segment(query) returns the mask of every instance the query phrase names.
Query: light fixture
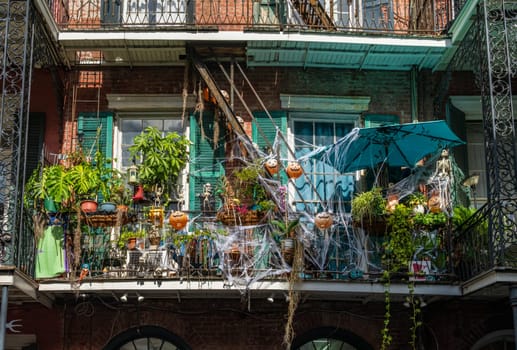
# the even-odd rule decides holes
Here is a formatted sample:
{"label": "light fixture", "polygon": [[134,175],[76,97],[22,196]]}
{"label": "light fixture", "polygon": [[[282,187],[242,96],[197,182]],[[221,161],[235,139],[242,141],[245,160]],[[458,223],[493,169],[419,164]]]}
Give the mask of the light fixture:
{"label": "light fixture", "polygon": [[137,301],[140,302],[144,301],[145,298],[137,292],[136,294],[137,296]]}
{"label": "light fixture", "polygon": [[127,293],[123,294],[120,298],[120,299],[123,303],[127,303],[128,300]]}
{"label": "light fixture", "polygon": [[[421,308],[423,308],[427,306],[427,304],[421,296],[419,297],[413,301],[413,303]],[[403,306],[407,308],[411,307],[411,305],[409,301],[409,298],[406,298],[406,300],[403,304]]]}
{"label": "light fixture", "polygon": [[133,159],[132,165],[128,167],[128,174],[127,172],[128,178],[128,184],[133,185],[137,185],[138,183],[138,168],[135,163],[135,160]]}
{"label": "light fixture", "polygon": [[268,296],[266,300],[270,303],[274,303],[274,295],[272,294],[269,296]]}
{"label": "light fixture", "polygon": [[476,188],[479,181],[479,175],[477,174],[473,174],[468,177],[462,182],[462,185],[468,187],[472,190],[473,196],[473,202],[474,208],[477,208],[476,197]]}
{"label": "light fixture", "polygon": [[463,186],[474,188],[476,187],[479,181],[479,175],[477,174],[473,174],[468,177],[462,182]]}

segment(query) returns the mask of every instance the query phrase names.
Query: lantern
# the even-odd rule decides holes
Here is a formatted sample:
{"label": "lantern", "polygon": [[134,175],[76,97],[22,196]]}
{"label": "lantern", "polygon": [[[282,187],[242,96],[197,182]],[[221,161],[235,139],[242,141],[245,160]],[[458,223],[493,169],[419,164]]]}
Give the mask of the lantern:
{"label": "lantern", "polygon": [[149,219],[152,225],[156,226],[157,227],[162,227],[163,225],[164,209],[160,207],[154,207],[149,210]]}
{"label": "lantern", "polygon": [[327,212],[321,212],[317,214],[314,221],[316,226],[320,229],[325,229],[330,228],[333,222],[333,219],[331,214]]}
{"label": "lantern", "polygon": [[274,175],[274,174],[278,173],[279,169],[279,165],[277,159],[273,158],[269,158],[265,163],[264,166],[270,175]]}
{"label": "lantern", "polygon": [[133,185],[139,184],[138,183],[138,167],[133,163],[128,169],[128,174],[127,172],[128,178],[128,184]]}
{"label": "lantern", "polygon": [[187,224],[188,222],[188,215],[183,212],[179,211],[175,211],[170,214],[169,221],[169,223],[174,229],[179,230],[183,229]]}
{"label": "lantern", "polygon": [[295,179],[300,177],[303,173],[302,167],[301,167],[299,163],[295,162],[289,162],[289,163],[286,169],[286,172],[289,178],[291,178]]}

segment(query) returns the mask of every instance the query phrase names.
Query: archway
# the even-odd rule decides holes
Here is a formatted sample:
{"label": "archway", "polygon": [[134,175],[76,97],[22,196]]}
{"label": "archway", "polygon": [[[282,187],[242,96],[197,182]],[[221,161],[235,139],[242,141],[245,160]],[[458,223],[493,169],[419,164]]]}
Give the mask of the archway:
{"label": "archway", "polygon": [[119,334],[109,341],[103,350],[147,350],[151,349],[174,350],[190,350],[190,348],[182,339],[163,328],[154,326],[143,326],[129,329]]}
{"label": "archway", "polygon": [[331,349],[354,350],[373,350],[374,348],[364,340],[355,334],[345,330],[329,327],[324,327],[318,328],[309,331],[296,338],[293,343],[291,349],[294,350],[316,350]]}

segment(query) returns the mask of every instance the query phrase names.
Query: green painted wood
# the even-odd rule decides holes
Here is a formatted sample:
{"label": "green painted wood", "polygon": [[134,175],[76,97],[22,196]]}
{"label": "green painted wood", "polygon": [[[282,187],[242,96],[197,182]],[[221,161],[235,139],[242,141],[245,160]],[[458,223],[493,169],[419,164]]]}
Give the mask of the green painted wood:
{"label": "green painted wood", "polygon": [[[209,111],[203,111],[202,116],[195,114],[190,117],[190,139],[192,143],[190,151],[189,211],[200,211],[204,208],[204,204],[202,196],[204,187],[208,182],[214,191],[222,175],[225,174],[223,165],[225,157],[224,142],[225,137],[224,128],[220,124],[220,134],[218,143],[214,146],[214,115]],[[214,210],[218,209],[219,202],[211,203],[211,209]]]}
{"label": "green painted wood", "polygon": [[78,133],[82,133],[83,137],[82,146],[85,153],[93,158],[97,149],[99,149],[104,154],[106,158],[111,159],[113,156],[113,114],[110,112],[103,112],[99,113],[80,113],[78,119]]}

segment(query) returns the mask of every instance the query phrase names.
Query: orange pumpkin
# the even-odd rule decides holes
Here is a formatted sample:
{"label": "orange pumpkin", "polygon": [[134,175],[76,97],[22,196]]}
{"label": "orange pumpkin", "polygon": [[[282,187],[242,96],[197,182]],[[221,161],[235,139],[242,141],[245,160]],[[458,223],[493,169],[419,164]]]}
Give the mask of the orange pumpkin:
{"label": "orange pumpkin", "polygon": [[294,179],[298,178],[303,174],[303,170],[299,163],[295,162],[289,162],[289,163],[286,169],[286,172],[289,178],[293,178]]}
{"label": "orange pumpkin", "polygon": [[278,173],[279,169],[279,165],[277,159],[273,158],[269,158],[265,163],[264,166],[270,175],[274,175],[274,174]]}
{"label": "orange pumpkin", "polygon": [[438,213],[442,211],[441,205],[441,201],[440,194],[437,192],[433,192],[430,197],[428,201],[428,207],[430,212],[434,213]]}
{"label": "orange pumpkin", "polygon": [[333,222],[333,218],[331,214],[327,212],[321,212],[317,214],[314,221],[316,226],[320,229],[326,229],[332,226]]}
{"label": "orange pumpkin", "polygon": [[183,212],[179,211],[176,211],[172,212],[169,218],[169,223],[174,229],[179,230],[183,229],[187,224],[188,222],[188,215]]}

